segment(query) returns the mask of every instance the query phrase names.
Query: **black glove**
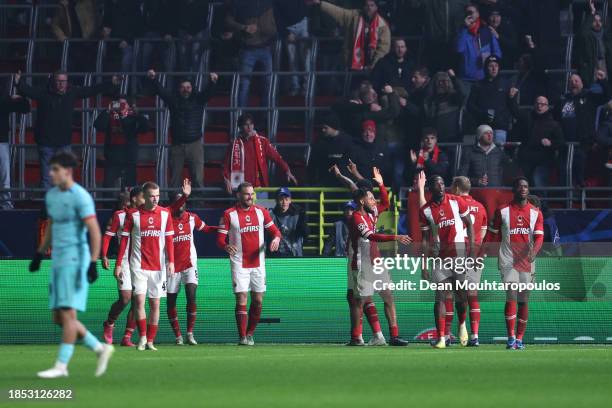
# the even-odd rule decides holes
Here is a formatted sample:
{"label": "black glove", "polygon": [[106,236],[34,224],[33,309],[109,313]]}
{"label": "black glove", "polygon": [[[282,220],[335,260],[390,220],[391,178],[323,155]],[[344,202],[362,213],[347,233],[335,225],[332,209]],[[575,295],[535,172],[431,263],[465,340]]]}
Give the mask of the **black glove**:
{"label": "black glove", "polygon": [[96,264],[95,260],[94,262],[93,260],[90,264],[87,274],[87,279],[90,284],[95,282],[98,278],[98,274]]}
{"label": "black glove", "polygon": [[29,271],[31,272],[35,272],[39,270],[40,268],[41,262],[43,258],[43,254],[37,251],[34,255],[30,263],[29,267]]}

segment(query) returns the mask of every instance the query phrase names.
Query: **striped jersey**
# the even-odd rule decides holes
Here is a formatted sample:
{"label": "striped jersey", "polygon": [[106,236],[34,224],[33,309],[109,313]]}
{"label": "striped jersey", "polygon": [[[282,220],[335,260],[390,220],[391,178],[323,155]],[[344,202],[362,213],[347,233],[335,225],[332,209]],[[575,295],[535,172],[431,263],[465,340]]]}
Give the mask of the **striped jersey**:
{"label": "striped jersey", "polygon": [[447,257],[455,257],[465,252],[464,251],[466,239],[466,234],[462,218],[467,216],[471,212],[466,203],[461,197],[450,194],[444,194],[444,197],[440,203],[431,200],[419,209],[419,217],[420,229],[425,232],[430,230],[431,234],[432,253],[428,254],[432,256]]}

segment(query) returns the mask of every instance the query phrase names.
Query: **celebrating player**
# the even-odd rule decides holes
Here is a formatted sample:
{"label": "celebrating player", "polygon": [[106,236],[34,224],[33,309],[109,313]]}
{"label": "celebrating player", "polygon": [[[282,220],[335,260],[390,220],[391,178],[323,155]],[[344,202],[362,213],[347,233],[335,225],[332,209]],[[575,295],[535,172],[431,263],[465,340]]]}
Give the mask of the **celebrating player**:
{"label": "celebrating player", "polygon": [[[111,239],[116,236],[119,244],[121,240],[121,236],[127,212],[132,211],[145,203],[141,186],[135,186],[130,190],[129,195],[123,192],[120,197],[120,209],[114,212],[103,237],[102,248],[102,264],[104,269],[109,269],[109,260],[107,256]],[[126,250],[122,260],[118,261],[121,265],[121,270],[120,274],[117,278],[119,297],[111,306],[107,319],[103,324],[104,334],[104,338],[107,344],[112,344],[114,324],[123,310],[132,301],[132,288],[131,275],[129,266],[128,254]],[[120,346],[135,346],[130,340],[137,323],[135,322],[133,308],[130,308],[127,318],[125,332]]]}
{"label": "celebrating player", "polygon": [[[459,176],[454,178],[450,188],[452,194],[461,197],[469,209],[474,235],[474,241],[477,247],[481,245],[487,230],[487,214],[484,206],[470,195],[471,184],[469,178],[463,176]],[[458,332],[461,344],[470,347],[479,347],[478,333],[480,318],[480,307],[477,290],[467,290],[467,296],[470,319],[470,337],[468,342],[467,331],[465,326],[466,316],[466,311],[458,305],[457,310],[462,310],[461,314],[458,313],[458,324],[459,328]],[[482,268],[469,268],[465,275],[468,282],[476,284],[480,283],[482,272]],[[452,299],[446,300],[446,328],[449,329],[452,322],[452,316],[453,304]],[[479,250],[475,248],[471,253],[477,253]],[[451,317],[449,322],[448,315],[450,309]]]}
{"label": "celebrating player", "polygon": [[[424,254],[435,261],[431,273],[426,267],[422,270],[424,279],[429,279],[436,284],[436,299],[434,307],[434,314],[438,336],[438,340],[431,345],[436,348],[445,348],[446,304],[446,299],[452,295],[452,291],[448,290],[448,285],[456,285],[455,282],[466,280],[466,275],[455,266],[457,259],[465,256],[466,232],[468,239],[468,256],[474,248],[474,238],[472,222],[469,216],[469,209],[464,200],[456,196],[445,194],[444,180],[439,175],[434,175],[429,178],[428,183],[432,196],[430,201],[420,208],[419,213],[420,226],[423,233]],[[464,313],[467,306],[467,296],[464,290],[455,290],[455,297],[458,314]],[[452,264],[445,261],[448,259],[452,260]]]}
{"label": "celebrating player", "polygon": [[[379,280],[383,283],[390,283],[390,278],[386,268],[379,274],[373,270],[374,259],[381,256],[376,242],[382,242],[397,241],[406,245],[412,241],[408,235],[390,235],[376,233],[376,224],[378,211],[376,201],[371,191],[360,188],[353,193],[353,200],[357,206],[357,210],[353,213],[350,225],[351,266],[349,274],[349,288],[353,293],[351,305],[351,341],[347,344],[355,346],[364,345],[362,334],[362,314],[365,306],[366,317],[370,312],[367,305],[372,303],[372,296],[374,292],[375,281]],[[407,342],[399,337],[394,303],[391,296],[392,311],[387,315],[391,333],[390,344],[396,346],[407,346]],[[386,344],[381,332],[380,325],[376,316],[375,324],[373,331],[379,340],[382,336],[382,342],[376,341],[370,343],[370,345],[381,345]],[[391,295],[389,290],[381,291],[381,296]],[[385,301],[385,309],[387,312],[387,301]]]}
{"label": "celebrating player", "polygon": [[[277,251],[280,243],[281,233],[275,225],[267,209],[253,204],[254,189],[252,183],[244,182],[237,187],[236,197],[238,201],[236,205],[226,210],[221,218],[217,238],[217,245],[229,254],[231,267],[233,285],[236,301],[235,314],[239,338],[239,345],[254,345],[253,335],[261,315],[263,298],[266,288],[265,249],[264,229],[274,236],[269,246],[271,252]],[[251,302],[248,314],[248,324],[246,308],[249,290],[251,294]]]}
{"label": "celebrating player", "polygon": [[[198,284],[197,254],[193,238],[193,231],[214,232],[218,227],[207,226],[197,214],[186,211],[186,205],[184,202],[180,207],[172,206],[172,216],[175,233],[173,240],[175,261],[175,273],[167,275],[167,315],[175,335],[177,345],[184,344],[177,315],[176,304],[177,297],[182,281],[185,286],[185,293],[187,300],[187,343],[191,345],[197,345],[193,332],[197,315],[196,296],[196,291]],[[181,202],[182,195],[178,194],[175,198],[175,202]]]}
{"label": "celebrating player", "polygon": [[[76,157],[70,153],[63,152],[51,157],[49,174],[54,187],[46,193],[45,202],[50,225],[46,230],[44,237],[29,267],[31,272],[38,271],[45,251],[52,245],[52,267],[50,271],[49,298],[49,306],[53,313],[53,321],[61,327],[63,332],[58,357],[53,368],[37,373],[40,378],[68,377],[68,364],[72,356],[77,338],[83,339],[84,344],[98,355],[98,360],[95,376],[101,376],[106,370],[108,362],[114,350],[112,345],[102,344],[77,318],[77,311],[85,312],[89,285],[97,279],[96,264],[100,251],[101,232],[97,221],[93,199],[86,190],[73,180],[73,170],[78,166]],[[87,239],[89,233],[89,246]]]}
{"label": "celebrating player", "polygon": [[[386,345],[386,341],[382,333],[377,311],[375,304],[372,300],[371,295],[367,302],[360,302],[355,294],[356,289],[355,284],[355,274],[358,272],[353,268],[352,259],[354,255],[353,251],[353,247],[350,243],[347,245],[348,259],[348,277],[347,298],[349,305],[349,309],[353,310],[359,303],[363,303],[363,310],[374,335],[367,344],[374,346],[379,345]],[[378,184],[380,191],[380,203],[377,204],[372,191],[372,183],[361,176],[351,161],[348,167],[350,172],[358,179],[357,185],[352,183],[349,178],[350,183],[345,182],[350,189],[354,192],[361,188],[365,189],[368,193],[368,198],[372,200],[369,204],[368,216],[371,218],[374,226],[374,231],[381,213],[388,210],[390,206],[389,196],[387,191],[381,174],[377,167],[373,167],[374,181]],[[405,346],[409,343],[399,336],[399,327],[397,322],[396,309],[392,292],[386,288],[377,292],[383,300],[385,313],[389,327],[390,339],[391,346]],[[351,315],[351,326],[356,328],[354,319],[358,316],[353,312]],[[352,237],[349,234],[349,241]],[[355,345],[360,345],[358,341]]]}
{"label": "celebrating player", "polygon": [[[147,349],[155,351],[154,341],[158,327],[160,298],[166,297],[166,271],[174,274],[174,249],[172,239],[174,233],[171,215],[169,210],[158,205],[160,196],[159,186],[153,182],[148,182],[143,185],[144,204],[133,211],[127,213],[125,221],[117,259],[123,259],[129,240],[129,261],[133,287],[135,316],[140,336],[138,347],[140,351]],[[149,320],[147,325],[145,309],[145,300],[148,296],[149,302]],[[121,262],[115,265],[115,277],[119,277],[121,273]]]}
{"label": "celebrating player", "polygon": [[[535,276],[535,266],[534,261],[542,246],[544,237],[543,216],[540,210],[528,202],[529,190],[529,184],[527,178],[521,177],[514,181],[512,189],[514,196],[512,201],[496,210],[486,238],[486,242],[501,242],[499,250],[499,266],[503,283],[533,283]],[[523,338],[526,329],[528,318],[528,304],[529,290],[520,291],[508,289],[505,310],[505,317],[508,337],[506,349],[524,349]],[[518,324],[515,331],[515,326],[517,314],[517,299],[518,301]]]}

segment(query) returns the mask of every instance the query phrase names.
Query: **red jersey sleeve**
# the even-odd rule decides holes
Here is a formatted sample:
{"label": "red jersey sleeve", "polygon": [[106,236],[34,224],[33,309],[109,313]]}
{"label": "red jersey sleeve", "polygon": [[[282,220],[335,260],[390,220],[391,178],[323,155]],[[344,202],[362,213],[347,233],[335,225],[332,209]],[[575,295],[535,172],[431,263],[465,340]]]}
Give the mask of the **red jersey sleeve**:
{"label": "red jersey sleeve", "polygon": [[270,143],[269,139],[263,137],[264,143],[263,141],[265,152],[267,158],[273,161],[281,168],[284,173],[288,173],[289,167],[282,157],[278,152],[274,146]]}
{"label": "red jersey sleeve", "polygon": [[176,212],[181,207],[187,202],[188,196],[181,194],[180,198],[172,203],[167,207],[170,211],[172,213]]}
{"label": "red jersey sleeve", "polygon": [[470,212],[470,208],[469,207],[466,203],[464,199],[458,196],[454,196],[458,204],[459,214],[460,212],[460,217],[463,218],[468,216]]}
{"label": "red jersey sleeve", "polygon": [[216,242],[218,247],[222,249],[225,248],[229,231],[230,225],[229,214],[225,212],[219,222],[219,227],[217,231],[217,237]]}
{"label": "red jersey sleeve", "polygon": [[427,219],[424,212],[424,207],[419,208],[419,226],[422,232],[423,231],[429,231],[430,229],[429,221]]}
{"label": "red jersey sleeve", "polygon": [[389,209],[390,208],[390,204],[389,195],[387,190],[385,186],[381,184],[379,187],[380,189],[380,203],[377,204],[377,209],[379,213],[381,213]]}
{"label": "red jersey sleeve", "polygon": [[174,246],[173,239],[174,231],[172,217],[168,213],[168,218],[166,223],[166,227],[164,235],[165,235],[165,246],[167,257],[167,261],[174,264]]}
{"label": "red jersey sleeve", "polygon": [[205,222],[197,215],[196,214],[192,214],[194,218],[194,226],[195,230],[200,231],[204,230],[204,229],[206,226]]}
{"label": "red jersey sleeve", "polygon": [[264,229],[268,230],[268,232],[276,238],[276,237],[280,238],[281,237],[281,233],[277,226],[275,225],[269,212],[267,209],[262,209],[263,215]]}
{"label": "red jersey sleeve", "polygon": [[102,247],[101,251],[102,257],[106,257],[109,249],[111,239],[115,236],[119,228],[119,211],[113,212],[113,214],[107,225],[105,233],[103,237],[102,243]]}
{"label": "red jersey sleeve", "polygon": [[126,215],[123,228],[121,234],[121,239],[118,251],[117,258],[119,260],[123,259],[128,243],[129,239],[133,226],[132,213],[126,211]]}

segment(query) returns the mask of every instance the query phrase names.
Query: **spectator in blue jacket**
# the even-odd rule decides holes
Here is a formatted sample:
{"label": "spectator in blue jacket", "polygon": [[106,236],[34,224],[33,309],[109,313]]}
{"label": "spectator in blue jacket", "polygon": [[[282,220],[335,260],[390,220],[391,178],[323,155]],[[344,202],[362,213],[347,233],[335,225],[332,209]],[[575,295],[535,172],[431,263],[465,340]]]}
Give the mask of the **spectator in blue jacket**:
{"label": "spectator in blue jacket", "polygon": [[460,78],[464,80],[469,87],[471,82],[479,81],[484,78],[484,61],[491,55],[495,55],[499,58],[502,58],[502,52],[496,37],[491,30],[480,18],[479,10],[476,5],[470,4],[465,7],[465,18],[464,22],[465,26],[460,30],[457,40],[456,51],[460,56],[459,71]]}

